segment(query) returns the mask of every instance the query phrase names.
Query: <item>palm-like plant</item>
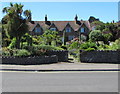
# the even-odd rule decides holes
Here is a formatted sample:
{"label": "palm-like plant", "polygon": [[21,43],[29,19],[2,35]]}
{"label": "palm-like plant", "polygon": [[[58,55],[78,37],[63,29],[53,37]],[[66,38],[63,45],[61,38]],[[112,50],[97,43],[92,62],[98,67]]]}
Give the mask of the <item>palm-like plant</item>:
{"label": "palm-like plant", "polygon": [[[29,17],[31,20],[31,14],[30,10],[27,10],[23,11],[23,5],[21,4],[16,4],[18,3],[14,4],[10,3],[10,6],[8,7],[3,8],[3,13],[6,13],[6,15],[5,15],[7,19],[7,21],[8,29],[7,27],[10,36],[13,38],[14,37],[16,37],[17,43],[16,48],[20,48],[20,40],[23,35],[28,31],[28,27],[25,21],[28,20],[29,20]],[[25,17],[23,20],[22,13],[26,13]]]}
{"label": "palm-like plant", "polygon": [[31,21],[31,11],[30,10],[26,10],[24,12],[24,16],[29,20],[27,21]]}

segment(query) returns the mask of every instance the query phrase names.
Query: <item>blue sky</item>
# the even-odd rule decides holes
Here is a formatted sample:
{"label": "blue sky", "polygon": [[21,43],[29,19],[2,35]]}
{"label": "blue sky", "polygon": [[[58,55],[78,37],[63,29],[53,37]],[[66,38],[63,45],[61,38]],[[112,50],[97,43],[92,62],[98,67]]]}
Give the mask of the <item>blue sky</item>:
{"label": "blue sky", "polygon": [[[40,21],[44,20],[45,14],[49,15],[48,16],[48,20],[59,21],[70,20],[70,21],[74,20],[75,15],[77,14],[79,18],[79,20],[83,19],[84,20],[89,20],[87,19],[91,16],[93,16],[100,19],[102,21],[107,22],[111,22],[113,20],[118,21],[118,2],[22,2],[22,3],[24,6],[24,10],[26,9],[30,9],[32,12],[32,20],[36,21]],[[3,2],[2,4],[2,8],[6,6],[9,6],[9,2]]]}

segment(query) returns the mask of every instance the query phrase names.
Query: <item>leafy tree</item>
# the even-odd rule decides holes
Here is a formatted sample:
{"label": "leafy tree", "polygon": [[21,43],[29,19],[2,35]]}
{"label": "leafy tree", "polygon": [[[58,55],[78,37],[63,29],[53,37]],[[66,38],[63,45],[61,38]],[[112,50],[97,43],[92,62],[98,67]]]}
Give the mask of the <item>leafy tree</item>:
{"label": "leafy tree", "polygon": [[90,24],[91,23],[95,21],[99,21],[99,19],[94,18],[96,17],[90,16],[89,19]]}
{"label": "leafy tree", "polygon": [[105,28],[105,24],[103,22],[99,21],[95,21],[91,23],[91,24],[97,28],[94,29],[98,30],[102,30],[101,31]]}
{"label": "leafy tree", "polygon": [[[120,29],[118,25],[116,24],[118,23],[107,23],[109,22],[105,23],[104,23],[100,21],[95,21],[90,24],[93,26],[95,26],[95,29],[98,30],[102,31],[104,35],[105,33],[111,33],[112,35],[112,36],[111,40],[114,41],[119,38],[119,33]],[[108,34],[108,35],[109,35],[110,34]]]}
{"label": "leafy tree", "polygon": [[0,36],[1,40],[2,47],[6,47],[10,44],[11,40],[7,32],[5,31],[7,31],[6,28],[7,27],[6,24],[1,24],[1,38]]}
{"label": "leafy tree", "polygon": [[46,43],[46,44],[51,45],[52,40],[53,41],[57,42],[59,37],[58,36],[58,32],[49,30],[46,30],[42,36],[44,40]]}
{"label": "leafy tree", "polygon": [[116,35],[117,37],[118,27],[116,24],[117,23],[106,23],[105,25],[105,29],[106,27],[112,35],[113,36],[112,39],[114,42],[117,38]]}
{"label": "leafy tree", "polygon": [[108,34],[103,34],[104,39],[104,43],[107,44],[109,44],[108,40],[109,42],[112,38],[114,36],[110,33],[106,33]]}
{"label": "leafy tree", "polygon": [[91,31],[89,35],[89,39],[92,41],[99,41],[103,40],[103,36],[101,31],[99,30],[93,30],[95,31]]}
{"label": "leafy tree", "polygon": [[[5,18],[6,16],[7,24],[7,29],[8,33],[12,39],[13,38],[15,37],[16,39],[16,45],[17,43],[16,48],[20,48],[20,40],[23,35],[28,31],[28,24],[27,26],[26,21],[29,21],[31,17],[31,13],[29,10],[29,15],[27,15],[26,11],[23,11],[23,5],[19,4],[15,3],[17,4],[13,4],[11,2],[9,7],[7,7],[3,8],[3,13],[6,13]],[[24,12],[25,18],[22,17],[22,15]]]}

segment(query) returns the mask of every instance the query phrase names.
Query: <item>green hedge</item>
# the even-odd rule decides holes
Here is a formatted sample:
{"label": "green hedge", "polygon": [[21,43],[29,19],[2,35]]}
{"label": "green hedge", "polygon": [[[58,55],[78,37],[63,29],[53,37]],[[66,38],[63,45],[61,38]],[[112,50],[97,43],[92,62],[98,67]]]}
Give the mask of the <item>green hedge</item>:
{"label": "green hedge", "polygon": [[30,56],[31,54],[28,50],[22,49],[14,49],[6,48],[6,47],[2,49],[2,56]]}

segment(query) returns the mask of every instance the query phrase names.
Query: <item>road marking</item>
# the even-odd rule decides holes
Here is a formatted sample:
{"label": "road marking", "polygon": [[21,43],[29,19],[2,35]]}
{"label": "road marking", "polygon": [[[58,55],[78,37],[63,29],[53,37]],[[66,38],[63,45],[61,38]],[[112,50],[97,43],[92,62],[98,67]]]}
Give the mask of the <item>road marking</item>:
{"label": "road marking", "polygon": [[97,72],[102,73],[100,72],[104,73],[102,72],[109,72],[107,73],[114,72],[120,72],[118,71],[72,71],[74,72],[70,71],[56,71],[52,72],[54,71],[50,72],[45,72],[33,71],[0,71],[0,73],[8,72],[12,72],[25,73],[51,73],[49,74],[54,73],[97,73],[95,72],[99,73]]}

